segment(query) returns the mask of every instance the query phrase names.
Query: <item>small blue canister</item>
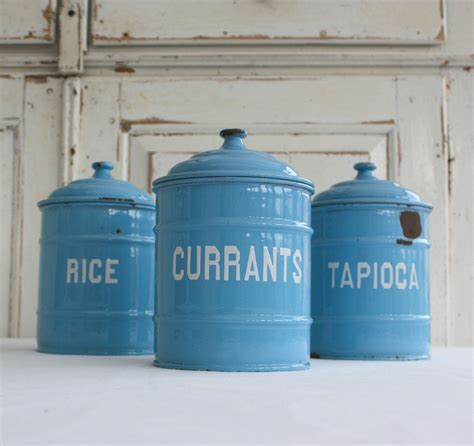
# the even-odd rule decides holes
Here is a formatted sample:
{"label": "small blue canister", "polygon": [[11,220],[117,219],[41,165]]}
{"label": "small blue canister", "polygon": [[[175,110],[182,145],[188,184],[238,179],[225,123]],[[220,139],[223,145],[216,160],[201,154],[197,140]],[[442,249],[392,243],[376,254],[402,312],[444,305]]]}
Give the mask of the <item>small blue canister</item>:
{"label": "small blue canister", "polygon": [[430,334],[428,242],[428,216],[433,206],[421,201],[417,195],[393,182],[380,180],[374,176],[375,165],[371,163],[359,163],[354,166],[358,173],[354,180],[339,183],[314,197],[312,207],[312,222],[314,233],[312,244],[312,353],[315,357],[353,359],[420,359],[429,357]]}
{"label": "small blue canister", "polygon": [[291,168],[268,154],[248,149],[242,142],[247,133],[239,128],[221,131],[224,143],[220,149],[201,153],[173,167],[168,175],[153,182],[157,198],[157,277],[155,314],[156,356],[155,365],[168,368],[228,371],[269,371],[306,369],[309,365],[310,341],[310,241],[312,233],[310,222],[312,182],[296,174]]}
{"label": "small blue canister", "polygon": [[151,196],[124,181],[114,179],[111,175],[113,164],[106,162],[93,163],[95,173],[92,178],[75,181],[55,191],[45,200],[38,203],[42,213],[42,221],[37,339],[39,352],[70,354],[121,355],[150,354],[153,350],[153,327],[152,323],[154,276],[154,240],[155,206]]}

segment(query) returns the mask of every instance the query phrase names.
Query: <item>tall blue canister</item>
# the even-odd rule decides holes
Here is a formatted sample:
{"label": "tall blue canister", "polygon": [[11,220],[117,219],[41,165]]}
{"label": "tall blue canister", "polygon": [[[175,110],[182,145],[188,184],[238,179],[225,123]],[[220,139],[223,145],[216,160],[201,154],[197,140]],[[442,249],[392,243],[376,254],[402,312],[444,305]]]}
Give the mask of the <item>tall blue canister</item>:
{"label": "tall blue canister", "polygon": [[242,142],[247,133],[239,128],[221,131],[224,142],[220,149],[200,153],[172,168],[167,176],[157,179],[153,184],[157,199],[157,272],[155,311],[155,365],[169,368],[228,371],[269,371],[306,369],[309,365],[310,341],[310,242],[312,231],[310,224],[311,205],[310,198],[314,188],[310,181],[297,175],[291,168],[268,154],[248,149]]}
{"label": "tall blue canister", "polygon": [[153,349],[154,241],[155,208],[152,196],[125,182],[111,177],[112,164],[108,162],[97,162],[92,165],[95,171],[93,178],[75,181],[55,191],[45,200],[38,203],[42,213],[42,222],[37,340],[39,352],[70,354],[118,355],[151,354]]}
{"label": "tall blue canister", "polygon": [[392,182],[377,179],[374,174],[376,166],[371,163],[359,163],[354,166],[358,173],[354,180],[339,183],[314,197],[312,205],[312,222],[314,233],[312,244],[312,355],[325,358],[362,359],[420,359],[429,357],[430,335],[428,241],[428,216],[433,206],[421,201],[416,194]]}

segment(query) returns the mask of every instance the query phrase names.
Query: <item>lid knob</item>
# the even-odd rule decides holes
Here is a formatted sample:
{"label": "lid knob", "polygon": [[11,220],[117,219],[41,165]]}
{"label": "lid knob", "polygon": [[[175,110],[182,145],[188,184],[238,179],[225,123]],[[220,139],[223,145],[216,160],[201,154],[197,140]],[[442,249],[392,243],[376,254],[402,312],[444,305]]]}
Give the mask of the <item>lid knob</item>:
{"label": "lid knob", "polygon": [[97,162],[93,162],[92,167],[95,171],[93,177],[96,178],[104,179],[108,178],[112,178],[110,171],[114,168],[113,163],[106,161],[101,161]]}
{"label": "lid knob", "polygon": [[225,138],[230,137],[238,137],[242,139],[244,139],[247,135],[247,131],[242,129],[232,128],[234,129],[224,129],[220,131],[220,136],[225,139]]}
{"label": "lid knob", "polygon": [[221,148],[227,150],[241,150],[246,149],[245,145],[244,145],[242,140],[247,136],[247,131],[242,129],[238,129],[234,128],[235,129],[224,129],[220,131],[220,136],[224,139],[224,143]]}
{"label": "lid knob", "polygon": [[362,180],[366,180],[375,179],[375,176],[373,171],[376,169],[376,165],[374,163],[368,162],[359,162],[354,165],[354,169],[357,170],[358,174],[357,173],[356,179]]}

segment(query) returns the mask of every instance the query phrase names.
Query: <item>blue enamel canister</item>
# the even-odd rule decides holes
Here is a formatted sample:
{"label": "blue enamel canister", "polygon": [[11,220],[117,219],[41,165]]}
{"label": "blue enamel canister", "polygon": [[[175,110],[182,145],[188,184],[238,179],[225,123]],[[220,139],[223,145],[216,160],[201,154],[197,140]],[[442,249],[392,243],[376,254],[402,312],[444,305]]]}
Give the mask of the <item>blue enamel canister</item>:
{"label": "blue enamel canister", "polygon": [[374,175],[375,164],[369,163],[359,163],[354,166],[358,173],[354,180],[339,183],[314,197],[312,205],[312,222],[314,233],[312,244],[312,355],[324,358],[359,359],[421,359],[429,357],[430,334],[428,236],[428,216],[433,206],[421,201],[416,194],[392,182],[377,179]]}
{"label": "blue enamel canister", "polygon": [[45,200],[38,203],[42,213],[42,222],[37,340],[39,352],[69,354],[119,355],[152,354],[153,348],[154,241],[155,208],[152,196],[125,182],[111,177],[112,163],[98,162],[93,164],[95,172],[92,178],[75,181],[55,191]]}
{"label": "blue enamel canister", "polygon": [[168,368],[227,371],[269,371],[306,369],[309,365],[310,341],[310,242],[312,231],[310,224],[312,183],[296,174],[291,168],[265,153],[248,149],[242,142],[247,133],[239,128],[221,131],[224,142],[220,149],[200,153],[172,168],[167,176],[157,179],[153,184],[157,199],[157,221],[156,230],[157,256],[155,316],[155,365]]}

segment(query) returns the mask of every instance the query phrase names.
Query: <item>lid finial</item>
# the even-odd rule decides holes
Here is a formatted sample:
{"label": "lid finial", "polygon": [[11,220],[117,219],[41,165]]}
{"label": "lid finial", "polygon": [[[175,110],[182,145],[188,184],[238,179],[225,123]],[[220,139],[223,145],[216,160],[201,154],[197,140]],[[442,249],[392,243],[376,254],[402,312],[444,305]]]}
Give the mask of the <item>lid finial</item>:
{"label": "lid finial", "polygon": [[220,131],[220,136],[225,139],[221,149],[228,150],[241,150],[246,149],[246,146],[244,145],[242,140],[247,137],[247,131],[242,129],[233,128],[231,129],[224,129]]}
{"label": "lid finial", "polygon": [[93,177],[96,178],[104,179],[108,178],[112,178],[111,172],[110,171],[114,169],[113,163],[106,161],[101,161],[97,162],[93,162],[92,167],[95,171]]}
{"label": "lid finial", "polygon": [[354,169],[357,170],[358,174],[357,173],[356,179],[362,180],[366,180],[375,179],[374,170],[376,169],[376,165],[374,163],[368,162],[359,162],[354,165]]}

